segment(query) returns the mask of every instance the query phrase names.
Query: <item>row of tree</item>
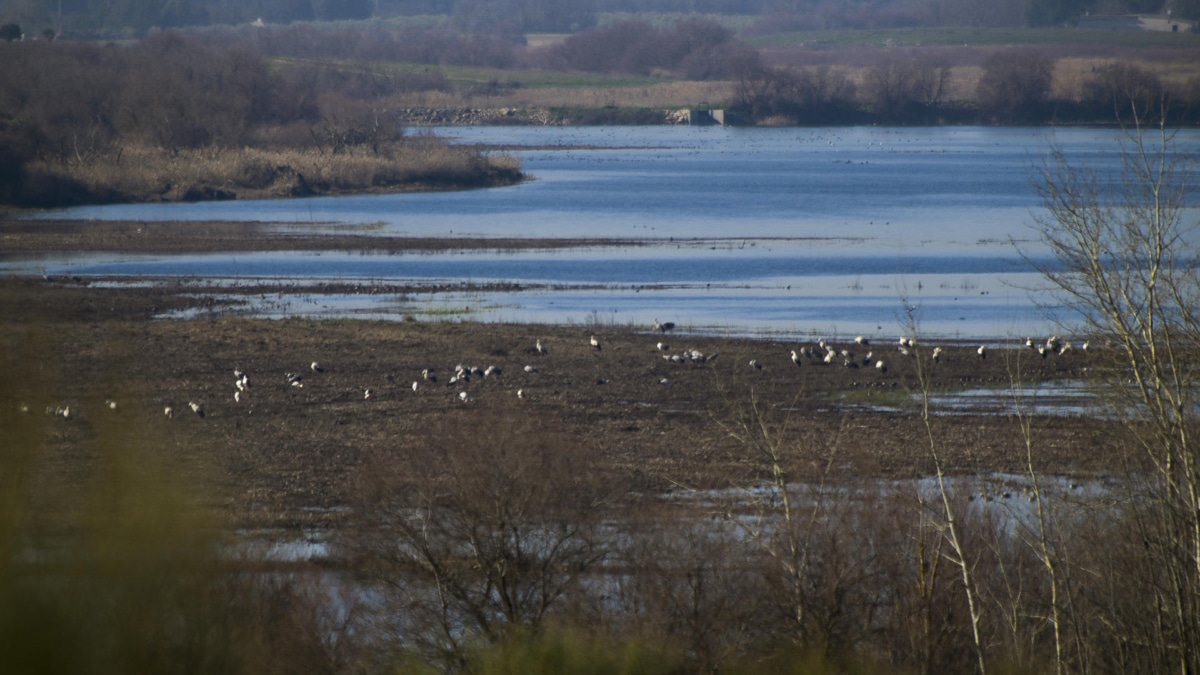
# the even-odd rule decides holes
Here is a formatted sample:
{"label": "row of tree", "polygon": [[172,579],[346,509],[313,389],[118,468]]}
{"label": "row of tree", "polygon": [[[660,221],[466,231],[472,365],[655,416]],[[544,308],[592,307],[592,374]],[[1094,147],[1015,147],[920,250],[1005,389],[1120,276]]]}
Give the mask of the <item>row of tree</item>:
{"label": "row of tree", "polygon": [[[1188,122],[1200,114],[1200,81],[1170,88],[1152,73],[1125,63],[1094,70],[1077,98],[1062,101],[1051,96],[1053,62],[1044,53],[1029,49],[997,50],[984,62],[974,101],[948,100],[946,90],[952,64],[921,52],[900,53],[865,69],[856,83],[845,69],[833,67],[782,68],[765,66],[758,53],[716,22],[690,18],[663,29],[634,20],[581,33],[551,47],[530,49],[499,39],[432,30],[401,33],[325,30],[300,25],[256,31],[217,32],[201,40],[168,31],[122,47],[69,42],[1,45],[7,67],[0,72],[0,145],[10,157],[80,163],[134,140],[168,149],[310,144],[341,128],[347,138],[376,137],[382,128],[400,129],[394,117],[409,92],[452,88],[438,71],[409,71],[348,64],[378,61],[541,68],[734,81],[735,97],[727,103],[732,119],[748,123],[767,121],[804,124],[901,123],[1109,123],[1135,101],[1139,110],[1165,109],[1172,123]],[[293,57],[268,68],[266,56]]]}
{"label": "row of tree", "polygon": [[1022,124],[1111,124],[1129,121],[1134,114],[1162,114],[1168,124],[1191,125],[1200,117],[1200,78],[1172,88],[1153,73],[1135,65],[1117,63],[1097,68],[1085,79],[1080,96],[1066,100],[1052,96],[1053,60],[1033,48],[996,51],[985,60],[975,91],[975,102],[946,99],[951,63],[919,54],[887,60],[866,69],[861,85],[851,81],[846,71],[827,66],[792,69],[761,67],[739,72],[732,113],[752,122],[773,119],[789,123],[812,124],[882,123],[907,124],[975,123]]}
{"label": "row of tree", "polygon": [[244,24],[260,19],[268,23],[357,20],[408,14],[443,15],[448,26],[460,31],[483,33],[576,32],[595,27],[603,13],[721,14],[764,17],[754,29],[762,33],[793,29],[909,27],[951,25],[983,26],[1058,25],[1088,13],[1154,13],[1169,7],[1178,19],[1200,19],[1200,0],[1016,0],[947,2],[943,0],[855,0],[849,3],[826,0],[253,0],[234,2],[228,0],[0,0],[0,21],[31,27],[31,36],[49,28],[52,34],[111,35],[124,32],[139,35],[152,28]]}

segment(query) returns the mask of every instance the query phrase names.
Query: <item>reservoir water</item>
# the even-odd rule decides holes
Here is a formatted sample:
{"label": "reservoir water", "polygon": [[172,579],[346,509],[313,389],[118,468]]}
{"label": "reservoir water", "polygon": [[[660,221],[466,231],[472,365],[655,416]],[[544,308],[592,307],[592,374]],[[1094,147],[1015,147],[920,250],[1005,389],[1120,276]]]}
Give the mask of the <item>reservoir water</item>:
{"label": "reservoir water", "polygon": [[[602,322],[647,324],[654,318],[674,321],[684,330],[746,334],[897,334],[910,310],[926,335],[973,338],[1057,332],[1071,314],[1045,293],[1031,264],[1048,263],[1035,226],[1042,213],[1033,181],[1051,148],[1060,148],[1075,164],[1099,171],[1117,184],[1124,136],[1119,130],[955,128],[742,129],[715,127],[458,127],[433,130],[458,142],[513,147],[531,181],[512,187],[473,191],[185,204],[118,205],[80,208],[42,215],[51,218],[252,221],[274,223],[282,230],[411,236],[577,238],[641,242],[547,251],[388,254],[372,252],[142,256],[97,254],[28,258],[0,257],[0,271],[147,278],[171,277],[195,283],[252,284],[267,281],[301,285],[331,279],[463,287],[462,292],[369,296],[294,295],[251,305],[250,312],[263,315],[342,315],[571,323]],[[1200,132],[1187,132],[1173,141],[1174,152],[1196,153]],[[521,286],[498,293],[474,289],[495,280]]]}

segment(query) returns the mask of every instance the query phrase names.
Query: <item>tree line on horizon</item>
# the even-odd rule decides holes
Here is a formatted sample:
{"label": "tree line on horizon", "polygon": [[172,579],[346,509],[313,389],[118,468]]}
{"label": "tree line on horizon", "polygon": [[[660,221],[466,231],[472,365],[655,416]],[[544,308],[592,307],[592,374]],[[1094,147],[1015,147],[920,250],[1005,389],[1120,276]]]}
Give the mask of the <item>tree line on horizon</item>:
{"label": "tree line on horizon", "polygon": [[[733,83],[731,100],[716,102],[727,109],[727,120],[736,124],[847,125],[856,124],[1111,124],[1134,100],[1138,110],[1164,110],[1171,125],[1193,124],[1200,112],[1200,79],[1169,85],[1141,66],[1118,62],[1095,67],[1078,94],[1066,99],[1052,87],[1055,60],[1047,51],[1030,48],[988,49],[972,100],[952,100],[946,92],[951,69],[959,64],[938,50],[907,50],[887,53],[851,78],[850,69],[825,65],[769,66],[758,51],[716,21],[690,17],[664,29],[633,19],[589,30],[544,47],[524,47],[495,36],[474,36],[438,29],[391,31],[317,27],[311,24],[206,31],[203,36],[170,30],[121,44],[74,41],[0,42],[0,56],[9,67],[0,71],[0,155],[5,159],[0,184],[0,202],[51,205],[98,199],[37,177],[61,167],[72,170],[120,158],[131,146],[153,147],[169,156],[200,149],[271,148],[346,154],[359,147],[376,156],[403,137],[401,113],[416,92],[486,92],[499,83],[454,84],[437,68],[416,70],[389,68],[390,63],[476,66],[536,71],[585,72]],[[562,123],[613,123],[622,111],[563,110],[555,112]]]}
{"label": "tree line on horizon", "polygon": [[959,0],[854,0],[845,3],[832,0],[248,0],[240,3],[229,0],[1,0],[0,24],[22,26],[29,37],[43,34],[94,37],[140,36],[153,29],[246,24],[259,20],[272,24],[319,21],[349,21],[410,16],[440,17],[448,28],[461,31],[519,36],[531,32],[577,33],[603,24],[608,16],[632,14],[698,14],[760,17],[747,32],[763,34],[792,30],[851,28],[902,28],[928,26],[1012,27],[1060,25],[1084,14],[1143,14],[1169,11],[1178,19],[1200,19],[1200,0]]}

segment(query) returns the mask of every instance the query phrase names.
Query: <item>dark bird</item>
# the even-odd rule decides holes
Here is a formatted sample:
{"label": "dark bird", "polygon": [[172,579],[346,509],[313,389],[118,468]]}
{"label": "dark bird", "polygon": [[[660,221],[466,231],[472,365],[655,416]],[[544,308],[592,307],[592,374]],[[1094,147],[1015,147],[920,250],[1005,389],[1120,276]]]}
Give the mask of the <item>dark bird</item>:
{"label": "dark bird", "polygon": [[189,402],[189,407],[198,417],[203,418],[205,417],[205,412],[202,406],[195,402]]}

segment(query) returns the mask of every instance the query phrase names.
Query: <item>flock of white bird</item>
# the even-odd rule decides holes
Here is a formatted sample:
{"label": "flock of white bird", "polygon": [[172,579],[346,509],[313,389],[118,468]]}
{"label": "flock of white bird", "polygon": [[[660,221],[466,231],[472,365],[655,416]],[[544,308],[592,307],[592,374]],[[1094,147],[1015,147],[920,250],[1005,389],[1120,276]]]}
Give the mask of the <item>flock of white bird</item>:
{"label": "flock of white bird", "polygon": [[[873,353],[869,339],[859,334],[851,344],[839,347],[824,339],[790,351],[790,360],[797,368],[807,364],[822,366],[839,365],[848,369],[873,368],[882,373],[888,373],[888,362]],[[458,389],[456,399],[463,404],[473,402],[471,394],[462,388],[474,378],[495,378],[502,374],[502,369],[494,365],[481,368],[458,363],[444,386]],[[654,346],[665,361],[674,365],[690,364],[696,366],[716,362],[720,352],[706,354],[691,347],[672,354],[669,344],[659,339]],[[1025,346],[1045,359],[1051,355],[1064,356],[1076,349],[1071,343],[1054,334],[1043,343],[1026,337]],[[250,374],[239,368],[235,368],[232,396],[235,405],[249,402],[251,387]],[[424,368],[410,386],[414,394],[439,381],[435,368]],[[916,338],[900,337],[896,346],[896,353],[903,357],[913,358],[918,354]],[[286,372],[284,386],[301,390],[306,386],[305,373]],[[74,413],[69,405],[46,407],[47,415],[70,419]],[[663,335],[672,330],[676,324],[655,319],[651,329]],[[194,400],[187,403],[187,408],[199,418],[204,419],[206,412],[203,404]],[[530,352],[542,358],[549,353],[547,345],[538,338]],[[319,361],[312,361],[308,369],[311,377],[319,377],[327,371]],[[940,346],[935,346],[928,354],[934,364],[940,363],[946,351]],[[589,337],[589,347],[597,353],[603,351],[603,344],[594,334]],[[377,392],[371,387],[361,387],[362,399],[369,401],[377,398]],[[749,359],[748,367],[762,373],[765,364],[757,359]],[[985,344],[974,350],[979,360],[985,360],[989,353]],[[537,366],[529,364],[522,368],[526,377],[540,373]],[[174,418],[175,407],[167,403],[162,412],[168,418]],[[526,389],[518,388],[515,393],[518,399],[527,399]],[[395,385],[396,376],[385,373],[384,378],[389,385]],[[116,411],[118,402],[110,399],[105,402],[106,407]],[[672,382],[666,377],[659,377],[658,383],[668,387]],[[1090,349],[1090,343],[1085,341],[1078,348],[1085,353]],[[599,377],[595,384],[608,384],[608,378]],[[29,412],[28,405],[20,404],[21,412]]]}

